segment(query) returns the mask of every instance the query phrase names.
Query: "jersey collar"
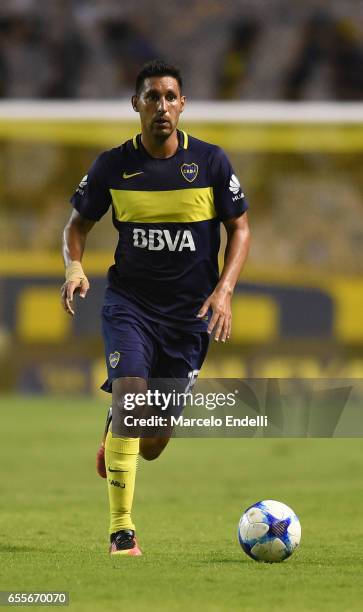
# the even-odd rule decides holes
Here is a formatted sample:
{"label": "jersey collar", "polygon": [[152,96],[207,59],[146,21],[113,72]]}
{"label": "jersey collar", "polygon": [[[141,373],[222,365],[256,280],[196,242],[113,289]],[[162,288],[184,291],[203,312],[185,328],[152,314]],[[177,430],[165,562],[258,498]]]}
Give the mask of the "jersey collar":
{"label": "jersey collar", "polygon": [[[188,149],[189,140],[188,135],[185,131],[179,130],[177,130],[178,141],[179,143],[178,150],[181,149]],[[143,149],[141,141],[141,134],[139,133],[134,135],[132,141],[134,149],[137,150]]]}

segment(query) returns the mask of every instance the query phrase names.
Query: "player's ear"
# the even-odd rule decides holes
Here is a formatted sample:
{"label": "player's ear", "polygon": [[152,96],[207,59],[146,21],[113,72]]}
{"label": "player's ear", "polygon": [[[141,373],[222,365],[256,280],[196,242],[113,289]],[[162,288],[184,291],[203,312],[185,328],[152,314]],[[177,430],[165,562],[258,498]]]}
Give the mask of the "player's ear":
{"label": "player's ear", "polygon": [[186,96],[182,95],[181,98],[181,107],[180,111],[181,113],[183,112],[186,100]]}
{"label": "player's ear", "polygon": [[137,95],[133,95],[131,99],[132,106],[135,112],[139,112],[138,109],[137,105],[138,101],[138,97]]}

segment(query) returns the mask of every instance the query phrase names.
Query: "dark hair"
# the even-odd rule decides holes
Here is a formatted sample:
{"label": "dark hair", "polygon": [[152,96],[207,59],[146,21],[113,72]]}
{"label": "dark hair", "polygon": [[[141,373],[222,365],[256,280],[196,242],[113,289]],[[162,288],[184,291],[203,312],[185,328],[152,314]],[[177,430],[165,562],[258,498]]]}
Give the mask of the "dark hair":
{"label": "dark hair", "polygon": [[175,66],[171,64],[168,64],[163,61],[158,59],[154,59],[146,63],[142,68],[138,74],[136,78],[136,94],[138,95],[140,92],[144,83],[144,80],[151,77],[160,76],[170,76],[176,79],[179,86],[181,92],[182,90],[182,78],[179,69]]}

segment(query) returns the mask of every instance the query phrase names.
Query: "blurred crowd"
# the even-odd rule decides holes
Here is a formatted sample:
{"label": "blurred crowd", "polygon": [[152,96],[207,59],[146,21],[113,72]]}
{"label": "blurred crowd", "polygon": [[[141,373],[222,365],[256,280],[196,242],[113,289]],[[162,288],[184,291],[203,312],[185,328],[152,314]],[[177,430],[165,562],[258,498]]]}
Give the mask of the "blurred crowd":
{"label": "blurred crowd", "polygon": [[0,6],[0,97],[5,98],[111,98],[127,96],[132,92],[136,74],[144,62],[154,57],[160,57],[179,64],[185,76],[186,92],[193,92],[193,98],[215,99],[358,100],[363,99],[363,4],[354,0],[305,0],[302,4],[287,0],[172,0],[158,5],[147,0],[50,0],[2,0]]}
{"label": "blurred crowd", "polygon": [[[356,0],[305,0],[299,3],[288,0],[170,0],[158,5],[147,0],[50,0],[0,0],[0,98],[90,99],[126,97],[133,93],[135,77],[143,63],[152,57],[161,57],[180,66],[184,76],[186,93],[195,99],[270,100],[363,100],[363,3]],[[362,273],[363,263],[360,255],[363,233],[361,159],[354,152],[345,154],[231,154],[233,164],[248,192],[254,213],[254,245],[250,261],[263,267],[267,261],[278,268],[290,265],[317,266],[328,271]],[[66,202],[99,149],[81,145],[69,147],[55,143],[18,142],[6,139],[0,143],[0,240],[1,249],[58,250],[59,232],[69,212]],[[91,240],[92,249],[109,249],[109,223],[102,224]]]}

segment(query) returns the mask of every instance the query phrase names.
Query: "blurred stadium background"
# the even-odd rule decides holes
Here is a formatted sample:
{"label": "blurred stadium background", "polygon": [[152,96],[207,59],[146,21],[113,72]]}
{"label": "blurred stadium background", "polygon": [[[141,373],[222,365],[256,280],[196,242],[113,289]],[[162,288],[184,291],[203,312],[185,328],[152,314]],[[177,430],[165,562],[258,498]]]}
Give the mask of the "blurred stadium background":
{"label": "blurred stadium background", "polygon": [[283,0],[194,0],[170,0],[158,8],[143,0],[138,2],[105,0],[80,1],[3,0],[0,9],[0,350],[0,391],[95,394],[105,375],[99,319],[105,273],[112,260],[117,237],[108,214],[91,233],[84,265],[93,285],[87,300],[80,305],[73,321],[62,312],[58,292],[63,279],[60,245],[61,232],[70,213],[69,198],[94,158],[102,149],[115,146],[138,131],[137,117],[128,106],[136,74],[143,62],[158,55],[178,64],[185,75],[185,92],[192,101],[183,118],[182,127],[194,135],[222,146],[227,151],[249,199],[253,241],[249,261],[234,297],[234,328],[231,342],[224,347],[213,346],[202,374],[209,377],[363,377],[363,204],[362,152],[363,148],[363,5],[353,0],[323,2],[308,0],[299,4]]}

